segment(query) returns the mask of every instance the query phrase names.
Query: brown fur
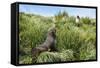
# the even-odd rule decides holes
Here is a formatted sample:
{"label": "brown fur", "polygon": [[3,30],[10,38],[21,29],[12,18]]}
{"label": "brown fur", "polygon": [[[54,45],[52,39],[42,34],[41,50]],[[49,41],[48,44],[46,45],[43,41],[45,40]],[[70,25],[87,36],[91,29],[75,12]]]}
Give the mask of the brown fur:
{"label": "brown fur", "polygon": [[52,28],[48,31],[46,41],[45,39],[44,43],[40,44],[39,46],[32,49],[33,61],[35,61],[35,60],[40,53],[46,51],[57,51],[56,46],[55,48],[55,44],[56,40],[55,41],[56,37],[56,29],[54,27]]}

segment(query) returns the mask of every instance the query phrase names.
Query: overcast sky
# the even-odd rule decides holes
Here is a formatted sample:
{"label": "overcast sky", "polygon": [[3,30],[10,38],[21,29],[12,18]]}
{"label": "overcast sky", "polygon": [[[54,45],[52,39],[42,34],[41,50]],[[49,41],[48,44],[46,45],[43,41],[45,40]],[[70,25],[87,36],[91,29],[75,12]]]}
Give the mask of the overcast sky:
{"label": "overcast sky", "polygon": [[83,8],[69,7],[64,7],[52,6],[48,6],[34,5],[24,4],[20,4],[19,7],[19,12],[31,13],[40,15],[45,16],[53,16],[59,12],[60,11],[66,11],[69,15],[74,16],[80,15],[78,16],[82,17],[85,17],[96,18],[96,9],[92,8]]}

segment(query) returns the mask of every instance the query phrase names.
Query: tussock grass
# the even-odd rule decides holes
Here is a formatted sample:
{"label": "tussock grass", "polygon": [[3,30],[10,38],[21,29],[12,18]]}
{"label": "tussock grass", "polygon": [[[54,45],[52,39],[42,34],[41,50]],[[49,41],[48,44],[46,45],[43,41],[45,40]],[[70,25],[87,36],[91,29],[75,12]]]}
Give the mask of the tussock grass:
{"label": "tussock grass", "polygon": [[58,52],[45,52],[41,53],[37,59],[37,63],[50,62],[58,62],[67,61],[74,60],[73,53],[73,51],[71,50],[64,50],[66,51]]}
{"label": "tussock grass", "polygon": [[82,17],[80,23],[81,21],[79,28],[75,22],[75,17],[71,16],[70,16],[65,12],[63,13],[58,13],[58,16],[57,14],[53,17],[45,17],[33,14],[31,14],[19,13],[19,63],[22,64],[28,64],[32,63],[32,56],[31,49],[37,46],[45,41],[48,30],[52,25],[53,24],[55,23],[57,31],[56,33],[57,39],[56,37],[57,44],[56,42],[56,47],[58,50],[58,52],[44,52],[37,56],[36,63],[51,62],[60,62],[64,61],[87,60],[91,60],[96,59],[96,26],[95,19],[91,19],[86,17],[83,18]]}

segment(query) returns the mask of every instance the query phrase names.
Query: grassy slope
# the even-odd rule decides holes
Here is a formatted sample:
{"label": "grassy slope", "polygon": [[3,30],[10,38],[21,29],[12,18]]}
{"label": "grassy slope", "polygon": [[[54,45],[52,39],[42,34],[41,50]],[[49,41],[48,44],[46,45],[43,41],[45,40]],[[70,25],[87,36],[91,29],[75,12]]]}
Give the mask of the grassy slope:
{"label": "grassy slope", "polygon": [[[96,59],[96,54],[95,45],[96,40],[95,39],[96,35],[95,33],[96,29],[95,24],[95,20],[94,20],[87,18],[81,18],[81,25],[79,28],[75,22],[75,17],[71,17],[69,16],[65,17],[60,15],[60,18],[58,15],[57,19],[54,20],[54,17],[45,17],[37,15],[21,13],[19,15],[19,32],[20,30],[19,37],[19,47],[20,52],[19,59],[19,63],[22,64],[27,64],[32,63],[31,48],[32,48],[39,45],[40,44],[45,40],[48,29],[51,27],[54,22],[56,22],[57,32],[56,31],[57,39],[57,43],[56,45],[59,51],[60,52],[44,52],[40,54],[41,55],[36,58],[37,63],[46,62],[54,62],[67,61],[84,60],[89,60]],[[94,22],[91,22],[92,21]]]}

